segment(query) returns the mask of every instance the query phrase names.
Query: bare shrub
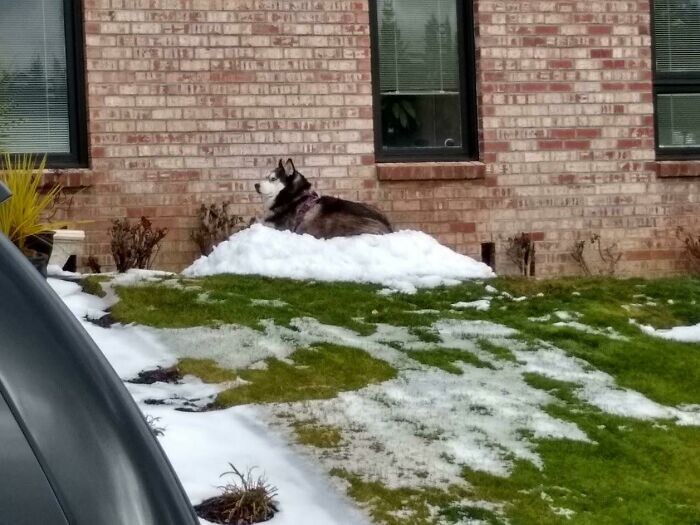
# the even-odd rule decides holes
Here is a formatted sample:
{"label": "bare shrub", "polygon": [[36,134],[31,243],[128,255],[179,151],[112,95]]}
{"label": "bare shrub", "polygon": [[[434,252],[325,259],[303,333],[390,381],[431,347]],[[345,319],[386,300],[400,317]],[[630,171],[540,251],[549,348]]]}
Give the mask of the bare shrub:
{"label": "bare shrub", "polygon": [[[575,242],[570,252],[571,257],[576,261],[584,275],[590,276],[595,274],[613,276],[617,273],[617,267],[622,255],[618,248],[618,244],[614,243],[606,246],[602,246],[601,235],[592,233],[588,239],[580,240]],[[598,257],[598,262],[594,262],[589,259],[591,250],[595,251]]]}
{"label": "bare shrub", "polygon": [[535,244],[530,235],[524,232],[508,239],[508,247],[506,253],[519,269],[521,275],[526,277],[535,275]]}
{"label": "bare shrub", "polygon": [[570,253],[570,254],[579,266],[583,274],[587,276],[591,276],[591,271],[584,254],[586,248],[587,240],[580,240],[575,242]]}
{"label": "bare shrub", "polygon": [[248,525],[263,522],[271,519],[278,510],[277,502],[274,500],[277,495],[277,488],[268,483],[264,476],[255,477],[253,474],[254,468],[249,469],[246,474],[242,474],[233,464],[229,464],[232,470],[221,475],[233,475],[238,479],[233,482],[221,487],[222,492],[220,496],[206,500],[194,508],[199,517],[215,523],[237,525]]}
{"label": "bare shrub", "polygon": [[159,228],[153,229],[151,221],[142,216],[139,221],[132,226],[126,218],[122,220],[115,219],[109,232],[111,252],[118,272],[122,273],[133,268],[150,269],[159,249],[159,244],[167,234],[167,228]]}
{"label": "bare shrub", "polygon": [[225,202],[220,205],[216,204],[212,204],[209,206],[202,204],[198,212],[198,227],[191,234],[191,238],[197,245],[202,255],[209,255],[217,244],[227,239],[233,234],[244,228],[244,219],[240,216],[229,213],[230,202]]}
{"label": "bare shrub", "polygon": [[685,249],[685,255],[688,260],[690,268],[693,273],[700,274],[700,235],[689,232],[682,227],[679,226],[676,232],[679,239],[684,243]]}

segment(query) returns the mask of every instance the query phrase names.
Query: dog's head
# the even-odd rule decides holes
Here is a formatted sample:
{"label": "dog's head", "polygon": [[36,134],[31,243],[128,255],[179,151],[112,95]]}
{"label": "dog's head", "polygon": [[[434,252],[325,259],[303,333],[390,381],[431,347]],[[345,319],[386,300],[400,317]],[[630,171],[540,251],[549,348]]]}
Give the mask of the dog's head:
{"label": "dog's head", "polygon": [[260,182],[255,184],[255,189],[262,197],[264,205],[268,210],[285,203],[293,201],[295,198],[312,187],[308,181],[301,173],[296,170],[292,159],[288,159],[285,164],[280,159],[277,167],[271,171],[265,179]]}

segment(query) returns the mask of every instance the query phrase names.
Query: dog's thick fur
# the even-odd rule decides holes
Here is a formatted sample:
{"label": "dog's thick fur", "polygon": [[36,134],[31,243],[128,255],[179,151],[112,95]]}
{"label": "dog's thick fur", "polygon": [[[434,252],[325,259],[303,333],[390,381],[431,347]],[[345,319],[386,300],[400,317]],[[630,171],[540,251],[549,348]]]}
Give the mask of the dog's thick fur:
{"label": "dog's thick fur", "polygon": [[288,159],[284,165],[281,159],[278,165],[265,180],[255,185],[255,189],[262,197],[267,212],[263,223],[280,230],[288,230],[301,234],[306,233],[318,238],[327,238],[365,234],[384,234],[393,232],[391,224],[385,216],[375,209],[363,204],[332,197],[320,197],[314,192],[310,183],[301,173],[297,171],[292,160]]}

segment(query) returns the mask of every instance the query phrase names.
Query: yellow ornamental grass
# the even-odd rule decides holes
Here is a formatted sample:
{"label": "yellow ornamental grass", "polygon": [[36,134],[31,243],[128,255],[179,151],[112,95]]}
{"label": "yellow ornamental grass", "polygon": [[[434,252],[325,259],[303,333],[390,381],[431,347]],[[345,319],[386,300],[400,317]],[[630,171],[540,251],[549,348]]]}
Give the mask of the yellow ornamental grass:
{"label": "yellow ornamental grass", "polygon": [[69,223],[61,222],[44,222],[44,217],[53,206],[62,188],[58,186],[44,192],[39,191],[42,181],[42,176],[46,161],[46,156],[37,164],[35,157],[27,154],[12,156],[6,153],[3,157],[3,162],[0,171],[0,181],[4,182],[12,193],[12,197],[0,206],[0,232],[7,236],[22,251],[28,237],[65,227]]}

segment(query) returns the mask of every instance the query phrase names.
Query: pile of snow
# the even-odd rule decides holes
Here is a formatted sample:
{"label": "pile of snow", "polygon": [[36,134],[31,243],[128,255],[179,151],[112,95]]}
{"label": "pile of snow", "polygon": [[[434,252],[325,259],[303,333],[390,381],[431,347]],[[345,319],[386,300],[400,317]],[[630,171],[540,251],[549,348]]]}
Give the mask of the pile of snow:
{"label": "pile of snow", "polygon": [[643,332],[649,335],[673,341],[695,343],[700,343],[700,323],[690,326],[679,326],[668,329],[656,329],[649,325],[638,325]]}
{"label": "pile of snow", "polygon": [[233,274],[251,274],[303,280],[342,281],[379,284],[407,293],[415,293],[417,288],[431,288],[443,285],[454,285],[463,280],[477,278],[490,278],[496,276],[488,266],[447,248],[425,233],[414,231],[402,231],[385,235],[362,235],[351,237],[342,237],[325,240],[286,231],[278,231],[259,224],[235,234],[215,248],[209,256],[201,257],[182,273],[187,276],[202,276],[228,273]]}

